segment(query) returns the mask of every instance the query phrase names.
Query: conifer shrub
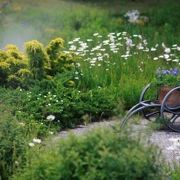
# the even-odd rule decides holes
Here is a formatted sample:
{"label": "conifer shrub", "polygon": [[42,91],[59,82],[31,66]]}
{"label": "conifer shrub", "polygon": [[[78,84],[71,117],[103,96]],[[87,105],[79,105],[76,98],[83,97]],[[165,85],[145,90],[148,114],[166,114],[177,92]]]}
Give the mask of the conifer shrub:
{"label": "conifer shrub", "polygon": [[[21,69],[26,69],[26,75],[27,75],[28,68],[27,64],[27,60],[24,54],[21,52],[19,50],[15,45],[7,45],[5,48],[5,50],[1,50],[0,53],[0,73],[1,75],[0,82],[2,86],[6,86],[15,88],[23,86],[24,82],[25,82],[25,78],[22,77],[22,72],[21,74],[18,72],[21,72]],[[28,74],[29,74],[28,77],[30,77],[30,71]]]}
{"label": "conifer shrub", "polygon": [[55,39],[50,41],[46,49],[48,55],[52,62],[51,62],[53,65],[53,60],[55,60],[58,56],[59,52],[61,51],[64,46],[64,40],[61,38],[57,38]]}
{"label": "conifer shrub", "polygon": [[26,48],[26,52],[29,60],[29,67],[33,77],[33,79],[42,80],[44,77],[45,79],[45,72],[44,68],[46,61],[47,63],[48,57],[42,44],[39,42],[35,40],[32,41],[30,41],[25,44]]}
{"label": "conifer shrub", "polygon": [[49,75],[54,76],[59,73],[63,73],[63,72],[72,70],[75,66],[74,64],[75,62],[76,57],[75,56],[73,53],[67,53],[63,52],[64,42],[65,41],[61,38],[57,38],[51,41],[50,42],[47,47],[46,50],[49,57],[49,72],[47,67],[47,70]]}

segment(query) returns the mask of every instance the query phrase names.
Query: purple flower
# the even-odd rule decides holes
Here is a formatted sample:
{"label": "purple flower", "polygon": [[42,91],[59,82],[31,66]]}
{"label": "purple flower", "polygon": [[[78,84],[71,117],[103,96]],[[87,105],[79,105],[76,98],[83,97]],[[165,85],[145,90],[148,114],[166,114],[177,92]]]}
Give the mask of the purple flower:
{"label": "purple flower", "polygon": [[171,74],[175,76],[177,76],[179,74],[179,70],[176,68],[175,68],[171,70]]}

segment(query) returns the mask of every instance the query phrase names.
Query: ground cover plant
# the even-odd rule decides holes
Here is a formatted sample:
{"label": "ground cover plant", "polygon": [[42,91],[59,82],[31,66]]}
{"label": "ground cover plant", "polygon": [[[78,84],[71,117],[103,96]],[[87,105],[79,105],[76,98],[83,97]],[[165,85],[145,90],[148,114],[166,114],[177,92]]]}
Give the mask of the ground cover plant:
{"label": "ground cover plant", "polygon": [[[3,155],[0,160],[0,174],[2,179],[7,179],[20,168],[29,162],[31,147],[38,145],[37,149],[42,146],[42,142],[47,136],[55,133],[60,130],[75,127],[79,124],[86,124],[90,122],[97,121],[116,115],[121,115],[139,100],[139,95],[143,87],[148,83],[153,81],[156,71],[159,67],[164,69],[179,68],[180,64],[179,58],[180,54],[179,37],[179,13],[177,3],[174,1],[161,2],[143,3],[139,1],[134,2],[128,1],[114,1],[113,3],[117,4],[116,9],[107,3],[97,3],[54,0],[52,1],[26,1],[18,0],[10,2],[5,8],[0,9],[0,43],[0,91],[0,104],[3,108],[5,113],[1,112],[0,124],[3,125],[0,132],[2,145],[0,151]],[[136,11],[132,11],[135,7],[141,7]],[[5,127],[9,127],[8,132]],[[130,14],[135,12],[135,15]]]}
{"label": "ground cover plant", "polygon": [[[31,141],[35,141],[40,138],[42,139],[46,135],[49,133],[47,128],[44,124],[38,123],[33,119],[30,117],[25,116],[25,120],[23,116],[13,116],[14,112],[13,111],[18,107],[16,107],[12,105],[12,101],[15,101],[18,106],[17,102],[18,98],[20,98],[19,94],[17,92],[13,92],[14,95],[9,95],[13,93],[8,91],[4,89],[0,89],[1,93],[0,114],[1,119],[0,120],[0,130],[1,128],[0,135],[0,175],[1,179],[8,179],[10,175],[14,173],[16,170],[24,165],[27,159]],[[13,96],[13,100],[9,99],[12,98]],[[16,96],[16,100],[14,99]]]}
{"label": "ground cover plant", "polygon": [[166,172],[166,167],[162,165],[160,156],[155,149],[155,147],[151,146],[145,147],[140,143],[140,139],[132,137],[129,132],[118,132],[108,128],[104,130],[100,129],[89,133],[83,137],[79,137],[71,136],[63,140],[56,146],[53,149],[41,150],[40,149],[41,155],[37,154],[38,158],[35,157],[27,166],[24,170],[19,172],[13,179],[23,180],[24,179],[54,179],[90,179],[88,180],[97,179],[161,179],[166,178],[168,174],[168,169]]}

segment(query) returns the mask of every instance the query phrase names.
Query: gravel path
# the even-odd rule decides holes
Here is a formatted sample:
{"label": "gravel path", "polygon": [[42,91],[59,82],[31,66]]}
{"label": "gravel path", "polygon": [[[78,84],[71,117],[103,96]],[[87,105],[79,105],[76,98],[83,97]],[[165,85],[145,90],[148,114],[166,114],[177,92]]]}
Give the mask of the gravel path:
{"label": "gravel path", "polygon": [[[150,133],[150,140],[151,142],[159,147],[167,162],[171,164],[174,162],[180,164],[180,133],[171,132],[167,131],[152,131],[154,132]],[[68,134],[73,133],[77,135],[81,135],[88,132],[90,130],[100,127],[109,127],[114,125],[117,123],[119,123],[119,120],[115,119],[111,119],[113,120],[107,121],[97,122],[86,125],[88,126],[81,125],[74,129],[63,131],[62,131],[53,139],[56,141],[62,138],[65,138]],[[135,125],[133,128],[135,129],[135,131],[139,132],[148,127],[148,121],[143,119],[141,122],[143,122],[139,125]]]}

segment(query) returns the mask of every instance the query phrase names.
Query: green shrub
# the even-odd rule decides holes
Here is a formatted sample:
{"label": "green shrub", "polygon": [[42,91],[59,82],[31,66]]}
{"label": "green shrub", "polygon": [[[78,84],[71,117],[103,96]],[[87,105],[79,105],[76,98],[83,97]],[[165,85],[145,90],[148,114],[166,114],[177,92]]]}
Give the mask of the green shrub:
{"label": "green shrub", "polygon": [[111,116],[111,115],[115,114],[116,105],[118,104],[118,89],[114,87],[103,88],[99,88],[86,91],[80,91],[75,87],[75,82],[71,79],[71,75],[63,78],[63,74],[50,81],[48,80],[44,80],[35,84],[37,85],[29,90],[31,91],[26,93],[28,94],[22,99],[22,111],[26,112],[30,115],[33,115],[34,118],[38,120],[46,120],[47,115],[55,115],[56,119],[54,121],[55,125],[57,122],[61,128],[73,127],[78,124],[86,123],[83,117],[86,115],[89,117],[89,121],[97,121],[102,118],[106,118]]}
{"label": "green shrub", "polygon": [[160,162],[160,157],[156,150],[151,146],[145,146],[140,143],[140,139],[131,136],[127,133],[123,132],[116,132],[111,129],[101,130],[103,129],[99,129],[95,131],[92,131],[87,135],[79,137],[71,136],[60,142],[56,147],[52,146],[51,145],[52,149],[48,148],[37,153],[32,159],[31,163],[27,165],[24,169],[17,174],[13,179],[22,180],[26,179],[28,180],[51,179],[55,180],[68,179],[86,179],[90,180],[99,179],[97,180],[105,179],[109,180],[110,179],[125,179],[129,180],[136,179],[161,179],[165,178],[164,167]]}
{"label": "green shrub", "polygon": [[61,38],[57,38],[55,39],[50,41],[46,49],[47,53],[48,54],[50,59],[51,59],[51,60],[53,64],[53,60],[55,60],[58,56],[59,53],[64,46],[64,40]]}
{"label": "green shrub", "polygon": [[180,174],[180,169],[179,165],[175,166],[175,169],[172,170],[170,175],[172,180],[179,180]]}
{"label": "green shrub", "polygon": [[25,159],[26,150],[28,146],[27,147],[26,134],[26,130],[23,125],[10,115],[9,112],[11,110],[5,108],[1,104],[1,110],[0,115],[1,113],[0,126],[0,175],[0,179],[8,179],[9,175],[11,175],[20,165],[24,163]]}
{"label": "green shrub", "polygon": [[29,67],[34,79],[42,80],[45,76],[45,72],[44,67],[46,62],[47,64],[48,59],[47,55],[43,46],[41,43],[35,40],[34,40],[26,43],[26,52],[28,56],[29,60]]}
{"label": "green shrub", "polygon": [[5,180],[9,179],[10,176],[19,168],[23,166],[28,159],[27,152],[29,152],[29,145],[33,138],[40,138],[42,139],[49,134],[49,131],[54,131],[54,129],[47,127],[44,123],[40,122],[34,120],[32,116],[22,111],[22,100],[25,98],[26,92],[21,89],[14,90],[10,89],[0,88],[0,97],[1,101],[0,106],[0,179]]}
{"label": "green shrub", "polygon": [[[62,50],[64,46],[64,40],[62,38],[58,38],[51,40],[46,49],[47,53],[49,56],[49,75],[53,76],[59,73],[62,73],[67,70],[71,70],[73,69],[75,60],[75,56],[71,53],[66,53],[62,51]],[[47,69],[48,71],[48,66]],[[47,73],[48,75],[48,72]]]}
{"label": "green shrub", "polygon": [[[27,66],[27,61],[23,53],[20,52],[18,48],[14,45],[7,45],[4,50],[5,51],[1,50],[0,55],[0,75],[1,73],[0,83],[2,86],[6,86],[16,88],[20,86],[24,86],[24,83],[27,78],[23,77],[21,72],[23,68],[26,72],[28,71]],[[29,71],[28,74],[28,78],[29,78],[31,73]],[[27,73],[26,74],[27,76]]]}
{"label": "green shrub", "polygon": [[4,62],[0,62],[0,83],[1,87],[3,84],[4,86],[7,81],[9,68],[10,65],[8,63]]}

